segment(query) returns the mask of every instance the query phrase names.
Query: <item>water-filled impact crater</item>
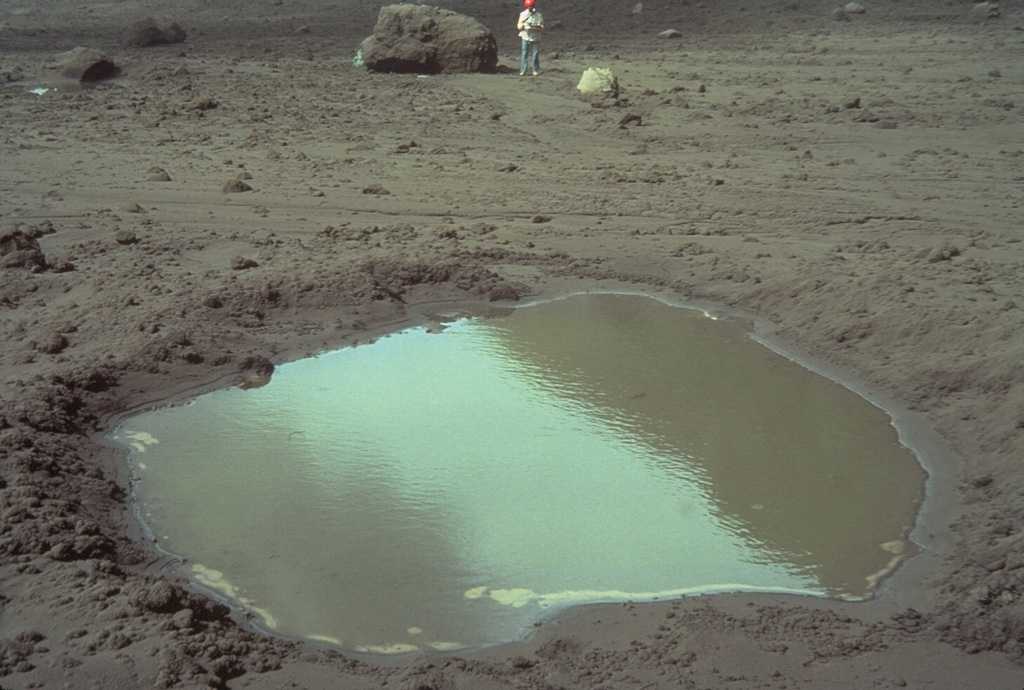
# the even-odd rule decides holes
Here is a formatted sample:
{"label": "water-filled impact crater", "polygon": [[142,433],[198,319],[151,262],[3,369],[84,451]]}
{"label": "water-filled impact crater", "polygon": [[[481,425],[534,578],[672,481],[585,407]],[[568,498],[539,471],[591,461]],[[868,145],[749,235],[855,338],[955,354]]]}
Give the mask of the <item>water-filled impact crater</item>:
{"label": "water-filled impact crater", "polygon": [[180,572],[252,614],[263,628],[283,635],[322,640],[351,650],[389,652],[476,646],[519,638],[545,613],[576,603],[664,598],[708,591],[763,590],[852,598],[866,597],[911,549],[908,539],[923,492],[924,474],[914,455],[902,445],[887,414],[847,389],[755,343],[741,323],[713,319],[642,296],[591,294],[452,321],[442,329],[414,328],[376,341],[281,366],[267,386],[226,389],[126,419],[113,433],[128,448],[140,518],[161,549],[180,558]]}

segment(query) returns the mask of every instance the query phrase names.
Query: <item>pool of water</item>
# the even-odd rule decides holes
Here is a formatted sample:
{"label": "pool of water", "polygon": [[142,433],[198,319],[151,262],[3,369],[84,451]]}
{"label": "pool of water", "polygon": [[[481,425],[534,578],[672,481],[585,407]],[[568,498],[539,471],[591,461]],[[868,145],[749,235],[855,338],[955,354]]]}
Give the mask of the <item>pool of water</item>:
{"label": "pool of water", "polygon": [[640,295],[590,294],[451,321],[441,329],[414,328],[376,341],[281,366],[264,388],[219,390],[189,402],[128,417],[112,434],[127,446],[139,516],[161,549],[181,557],[180,572],[254,615],[261,627],[283,635],[323,640],[347,649],[382,652],[469,647],[516,639],[547,613],[575,603],[664,598],[707,591],[766,590],[851,598],[866,597],[913,547],[908,540],[923,493],[925,475],[913,454],[902,445],[888,415],[849,390],[753,342],[742,322],[717,320]]}

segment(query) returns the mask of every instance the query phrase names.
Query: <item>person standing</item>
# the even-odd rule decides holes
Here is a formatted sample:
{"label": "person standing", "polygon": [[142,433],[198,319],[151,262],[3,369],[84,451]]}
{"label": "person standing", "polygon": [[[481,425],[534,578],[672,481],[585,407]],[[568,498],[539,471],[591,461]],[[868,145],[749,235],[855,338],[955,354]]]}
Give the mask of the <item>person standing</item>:
{"label": "person standing", "polygon": [[524,0],[524,9],[519,16],[517,27],[521,41],[521,51],[520,76],[525,75],[528,69],[535,77],[539,72],[539,45],[540,33],[543,28],[543,17],[536,9],[534,0]]}

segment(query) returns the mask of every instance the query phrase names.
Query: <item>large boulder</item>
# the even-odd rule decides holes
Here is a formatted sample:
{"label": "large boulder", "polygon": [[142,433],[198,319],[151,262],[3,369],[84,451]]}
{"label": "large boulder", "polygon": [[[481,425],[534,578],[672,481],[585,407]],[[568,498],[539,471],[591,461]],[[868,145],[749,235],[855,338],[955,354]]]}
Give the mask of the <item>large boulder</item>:
{"label": "large boulder", "polygon": [[498,56],[497,44],[492,32],[475,19],[452,11],[424,5],[399,4],[386,6],[381,9],[373,35],[364,40],[361,47],[363,63],[370,71],[427,74],[448,73],[493,72],[497,66]]}

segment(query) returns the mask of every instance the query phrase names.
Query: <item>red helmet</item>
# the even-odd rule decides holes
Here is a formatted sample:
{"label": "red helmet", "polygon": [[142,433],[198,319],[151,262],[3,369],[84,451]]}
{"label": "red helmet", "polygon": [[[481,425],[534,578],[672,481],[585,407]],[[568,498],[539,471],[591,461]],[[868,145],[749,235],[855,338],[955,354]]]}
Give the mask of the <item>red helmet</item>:
{"label": "red helmet", "polygon": [[528,8],[532,8],[535,4],[535,0],[524,0],[524,7]]}

